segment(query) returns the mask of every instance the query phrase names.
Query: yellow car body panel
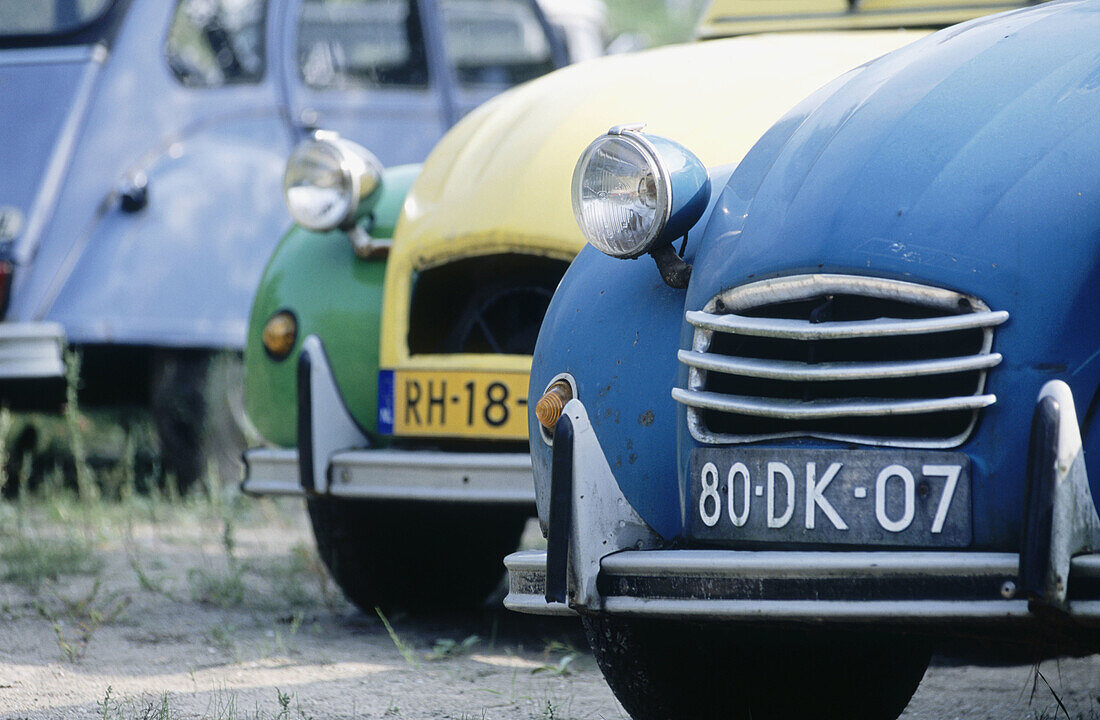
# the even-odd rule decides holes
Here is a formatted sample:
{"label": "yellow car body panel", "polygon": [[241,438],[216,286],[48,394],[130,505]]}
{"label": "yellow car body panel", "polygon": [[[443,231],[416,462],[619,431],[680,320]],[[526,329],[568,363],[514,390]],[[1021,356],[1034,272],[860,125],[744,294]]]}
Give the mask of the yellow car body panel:
{"label": "yellow car body panel", "polygon": [[[528,372],[530,356],[495,354],[410,354],[408,347],[410,302],[417,272],[460,259],[504,253],[518,253],[570,260],[585,245],[571,209],[570,187],[573,168],[584,147],[614,124],[645,120],[648,131],[685,143],[707,166],[738,162],[763,132],[800,99],[846,71],[920,37],[924,33],[897,31],[762,35],[667,47],[635,54],[606,57],[565,68],[499,96],[466,117],[436,146],[408,194],[395,234],[385,279],[379,367],[399,373],[410,370]],[[497,439],[525,439],[522,433],[493,435]],[[713,118],[725,116],[730,121],[718,125]]]}
{"label": "yellow car body panel", "polygon": [[1022,7],[1028,3],[996,0],[865,0],[855,3],[844,0],[713,0],[697,29],[697,37],[703,39],[753,33],[789,31],[845,30],[905,27],[913,28],[945,26],[999,11]]}

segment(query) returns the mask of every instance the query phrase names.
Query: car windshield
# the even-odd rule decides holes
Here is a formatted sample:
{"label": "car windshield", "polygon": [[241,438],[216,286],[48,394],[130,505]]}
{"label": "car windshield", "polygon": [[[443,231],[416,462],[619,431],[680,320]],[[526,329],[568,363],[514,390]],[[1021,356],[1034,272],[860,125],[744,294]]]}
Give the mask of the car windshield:
{"label": "car windshield", "polygon": [[0,38],[31,37],[42,37],[66,35],[90,26],[103,17],[116,0],[0,0]]}
{"label": "car windshield", "polygon": [[299,22],[298,51],[300,73],[306,84],[316,88],[370,87],[391,85],[412,86],[426,86],[428,81],[427,52],[423,42],[418,5],[408,0],[308,0],[302,4]]}
{"label": "car windshield", "polygon": [[549,43],[544,30],[530,4],[516,0],[450,0],[442,5],[447,29],[447,48],[459,80],[463,85],[484,85],[505,87],[534,78],[553,69]]}

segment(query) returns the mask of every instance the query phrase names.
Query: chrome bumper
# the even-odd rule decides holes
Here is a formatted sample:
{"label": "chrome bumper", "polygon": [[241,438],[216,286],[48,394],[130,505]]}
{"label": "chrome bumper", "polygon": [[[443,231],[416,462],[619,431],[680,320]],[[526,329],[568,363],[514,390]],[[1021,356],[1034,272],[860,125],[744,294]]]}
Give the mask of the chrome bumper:
{"label": "chrome bumper", "polygon": [[[517,504],[535,504],[530,455],[523,453],[457,453],[379,449],[341,451],[332,455],[327,473],[329,482],[326,495],[349,498]],[[245,478],[241,487],[244,492],[257,495],[307,496],[300,479],[299,455],[296,450],[259,448],[245,452]]]}
{"label": "chrome bumper", "polygon": [[[693,550],[628,550],[603,557],[598,582],[603,611],[614,615],[707,620],[739,620],[949,622],[963,621],[1020,622],[1033,618],[1027,599],[1017,593],[1018,555],[1011,553],[922,552],[810,552]],[[505,557],[509,586],[505,606],[520,613],[566,615],[575,612],[565,603],[546,601],[546,551],[523,551]],[[1100,555],[1079,556],[1072,560],[1069,584],[1092,598],[1070,596],[1066,608],[1071,619],[1100,623]]]}
{"label": "chrome bumper", "polygon": [[510,580],[505,606],[521,612],[557,615],[572,611],[655,617],[725,620],[872,621],[937,623],[960,621],[1022,621],[1061,614],[1075,621],[1100,624],[1100,520],[1090,491],[1072,393],[1066,383],[1051,380],[1040,392],[1033,421],[1021,553],[898,551],[803,551],[669,550],[663,539],[635,512],[621,492],[581,401],[569,400],[556,426],[549,489],[547,552],[512,554],[505,561]]}
{"label": "chrome bumper", "polygon": [[298,367],[298,407],[307,421],[298,426],[297,449],[255,448],[244,453],[245,476],[240,489],[253,495],[328,496],[365,499],[464,502],[534,506],[535,494],[529,453],[470,453],[368,448],[371,443],[344,405],[322,342],[313,334],[304,339]]}
{"label": "chrome bumper", "polygon": [[30,379],[64,377],[65,371],[63,352],[66,342],[64,331],[60,324],[52,322],[12,322],[0,324],[0,379]]}

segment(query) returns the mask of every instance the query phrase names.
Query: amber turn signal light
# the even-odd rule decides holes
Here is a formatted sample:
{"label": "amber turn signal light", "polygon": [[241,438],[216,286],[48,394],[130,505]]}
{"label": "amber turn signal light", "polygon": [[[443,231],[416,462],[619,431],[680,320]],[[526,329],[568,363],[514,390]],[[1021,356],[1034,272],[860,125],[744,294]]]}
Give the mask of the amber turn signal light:
{"label": "amber turn signal light", "polygon": [[565,404],[573,398],[572,387],[564,380],[558,380],[550,386],[536,404],[535,413],[541,425],[548,430],[553,430],[561,414]]}
{"label": "amber turn signal light", "polygon": [[268,354],[275,360],[285,359],[289,354],[295,343],[297,332],[297,325],[295,316],[291,312],[283,310],[275,313],[265,324],[262,335],[262,342]]}

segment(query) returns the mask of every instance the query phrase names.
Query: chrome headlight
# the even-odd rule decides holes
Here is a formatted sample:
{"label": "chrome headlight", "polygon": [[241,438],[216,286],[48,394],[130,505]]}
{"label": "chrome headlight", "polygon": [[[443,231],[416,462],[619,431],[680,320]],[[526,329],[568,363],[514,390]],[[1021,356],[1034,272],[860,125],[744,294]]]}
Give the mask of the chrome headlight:
{"label": "chrome headlight", "polygon": [[302,226],[312,231],[325,231],[347,225],[356,217],[362,201],[374,195],[381,186],[382,166],[374,155],[360,145],[342,138],[337,133],[320,131],[311,138],[299,144],[288,159],[283,183],[285,203],[293,219]]}
{"label": "chrome headlight", "polygon": [[640,126],[619,126],[595,140],[583,153],[574,171],[572,182],[572,200],[575,217],[588,242],[604,253],[618,258],[634,258],[670,242],[686,232],[700,217],[709,197],[709,176],[698,158],[678,144],[660,137],[644,135]]}

